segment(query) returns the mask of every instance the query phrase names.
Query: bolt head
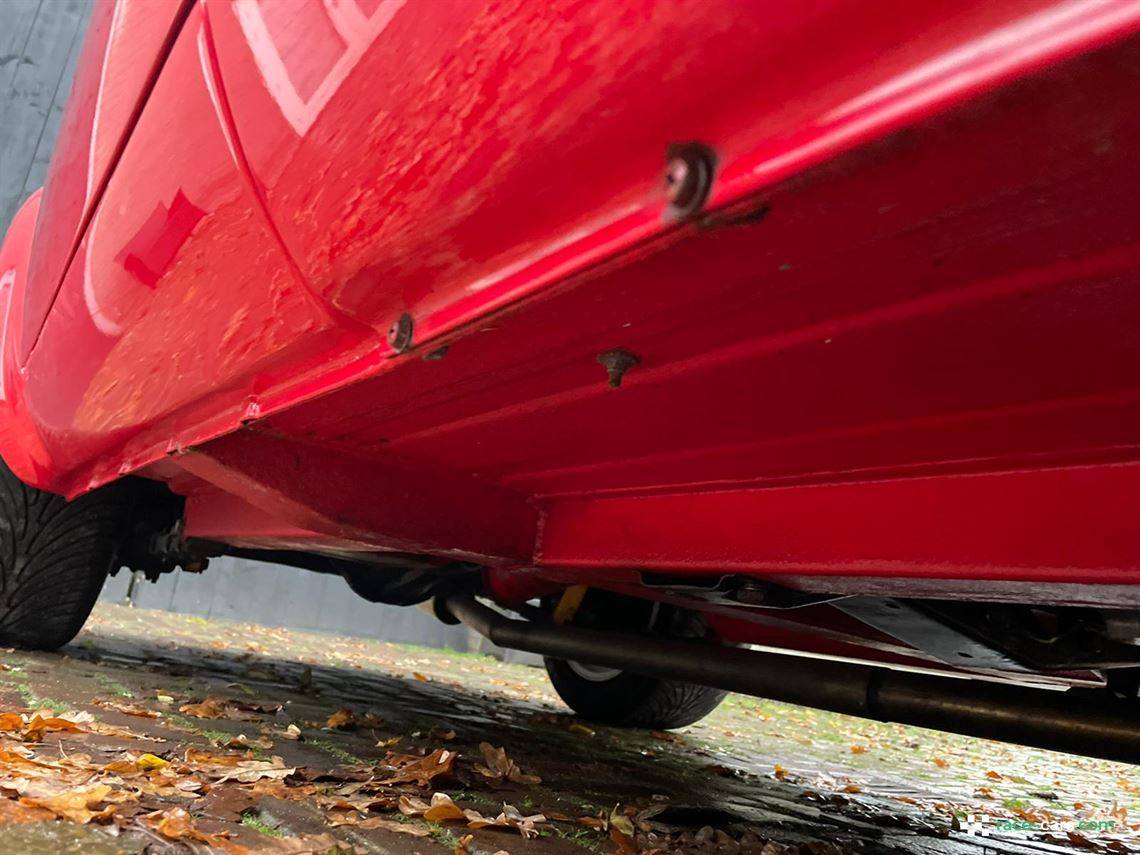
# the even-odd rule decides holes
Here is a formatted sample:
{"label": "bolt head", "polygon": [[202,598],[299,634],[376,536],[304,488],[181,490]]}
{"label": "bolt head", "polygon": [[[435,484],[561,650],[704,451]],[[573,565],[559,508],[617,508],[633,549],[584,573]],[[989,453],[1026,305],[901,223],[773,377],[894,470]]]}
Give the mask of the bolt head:
{"label": "bolt head", "polygon": [[683,194],[690,179],[691,170],[686,160],[679,157],[674,157],[668,161],[665,174],[665,184],[666,194],[670,202],[677,203],[679,197]]}
{"label": "bolt head", "polygon": [[703,207],[711,191],[715,167],[715,156],[711,149],[699,143],[680,143],[669,146],[666,152],[664,179],[664,190],[669,204],[665,215],[667,220],[673,221],[686,219],[699,212]]}
{"label": "bolt head", "polygon": [[413,335],[413,320],[410,314],[404,312],[388,331],[388,341],[391,347],[399,354],[411,347]]}

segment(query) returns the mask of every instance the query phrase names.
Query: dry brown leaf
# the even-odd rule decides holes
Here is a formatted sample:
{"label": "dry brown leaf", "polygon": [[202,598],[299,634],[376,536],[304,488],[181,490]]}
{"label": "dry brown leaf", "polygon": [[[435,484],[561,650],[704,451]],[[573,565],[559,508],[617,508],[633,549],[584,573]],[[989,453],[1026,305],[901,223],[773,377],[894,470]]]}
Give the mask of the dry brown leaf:
{"label": "dry brown leaf", "polygon": [[78,824],[86,824],[94,820],[108,819],[114,812],[114,805],[109,805],[101,809],[95,807],[103,802],[113,793],[113,787],[103,784],[95,784],[84,787],[68,790],[58,794],[41,796],[24,796],[20,798],[20,804],[29,808],[42,808],[50,811],[59,817]]}
{"label": "dry brown leaf", "polygon": [[384,726],[384,720],[372,713],[358,714],[349,709],[345,708],[336,711],[326,719],[325,727],[329,729],[379,728]]}
{"label": "dry brown leaf", "polygon": [[0,731],[8,732],[15,731],[22,731],[25,724],[24,716],[12,712],[0,714]]}
{"label": "dry brown leaf", "polygon": [[1080,848],[1099,850],[1101,846],[1084,835],[1076,831],[1067,831],[1067,837],[1070,843]]}
{"label": "dry brown leaf", "polygon": [[1003,776],[999,773],[995,771],[991,770],[985,773],[985,776],[990,779],[999,781],[1003,780]]}
{"label": "dry brown leaf", "polygon": [[222,718],[226,715],[225,700],[219,697],[211,696],[198,703],[188,703],[179,707],[179,711],[193,717],[207,719],[217,719]]}
{"label": "dry brown leaf", "polygon": [[479,747],[486,765],[479,765],[475,767],[476,771],[485,777],[497,782],[508,781],[524,785],[541,784],[541,778],[537,776],[524,774],[514,761],[508,757],[504,748],[494,746],[484,741]]}
{"label": "dry brown leaf", "polygon": [[940,768],[948,768],[950,764],[948,761],[940,757],[933,759],[933,763]]}
{"label": "dry brown leaf", "polygon": [[464,820],[465,814],[453,801],[449,796],[443,793],[434,793],[430,805],[422,816],[429,821],[440,822],[451,820]]}
{"label": "dry brown leaf", "polygon": [[271,761],[241,761],[233,768],[223,773],[214,783],[219,784],[232,780],[242,783],[252,783],[262,779],[284,779],[295,772],[295,767],[284,767],[278,757]]}
{"label": "dry brown leaf", "polygon": [[46,808],[26,805],[20,801],[12,799],[0,799],[0,826],[45,822],[54,820],[58,817],[55,812]]}
{"label": "dry brown leaf", "polygon": [[388,785],[399,783],[413,783],[419,786],[426,786],[436,777],[452,774],[455,761],[459,755],[454,752],[441,748],[424,757],[409,755],[389,754],[385,762],[396,770],[392,776],[377,783]]}
{"label": "dry brown leaf", "polygon": [[612,827],[609,830],[610,836],[617,847],[615,851],[615,855],[637,855],[638,849],[633,839],[632,835],[629,835],[616,828]]}
{"label": "dry brown leaf", "polygon": [[197,829],[193,818],[184,808],[174,808],[163,811],[158,811],[145,815],[141,818],[143,822],[167,838],[175,841],[194,840],[202,842],[210,846],[221,847],[225,845],[226,834],[206,834]]}
{"label": "dry brown leaf", "polygon": [[230,755],[216,754],[200,749],[190,747],[185,750],[184,759],[187,764],[194,766],[236,766],[244,758],[240,755]]}
{"label": "dry brown leaf", "polygon": [[859,744],[854,744],[850,746],[850,752],[854,754],[859,754],[864,753],[868,750],[866,746]]}
{"label": "dry brown leaf", "polygon": [[235,749],[248,749],[255,748],[267,750],[273,747],[273,741],[267,736],[259,736],[251,740],[244,734],[237,734],[224,743],[224,747]]}
{"label": "dry brown leaf", "polygon": [[468,845],[472,842],[474,835],[468,834],[459,839],[454,850],[454,855],[471,855]]}
{"label": "dry brown leaf", "polygon": [[152,742],[166,742],[163,738],[150,734],[143,734],[126,728],[100,722],[91,722],[85,725],[84,730],[93,734],[112,737],[127,740],[144,740]]}
{"label": "dry brown leaf", "polygon": [[398,808],[403,815],[416,817],[421,816],[430,808],[430,804],[420,798],[404,795],[400,795],[398,803]]}
{"label": "dry brown leaf", "polygon": [[115,710],[126,715],[154,719],[163,716],[160,712],[148,709],[140,704],[122,702],[110,699],[94,699],[92,703],[103,708]]}
{"label": "dry brown leaf", "polygon": [[400,812],[408,816],[421,817],[432,822],[462,821],[467,823],[469,828],[476,829],[492,827],[514,829],[526,838],[537,837],[539,833],[535,825],[547,821],[543,814],[524,816],[513,806],[504,803],[502,812],[496,817],[492,818],[470,809],[461,809],[447,794],[438,792],[432,795],[430,804],[416,797],[401,796],[398,805]]}
{"label": "dry brown leaf", "polygon": [[542,813],[524,817],[513,805],[504,804],[502,812],[493,819],[485,817],[473,810],[464,810],[464,816],[467,820],[469,828],[476,829],[488,827],[509,828],[516,830],[525,838],[533,838],[539,836],[539,832],[535,825],[546,821],[546,817]]}
{"label": "dry brown leaf", "polygon": [[419,837],[426,837],[430,834],[429,830],[405,823],[380,817],[372,817],[358,822],[358,827],[362,829],[382,829],[387,831]]}

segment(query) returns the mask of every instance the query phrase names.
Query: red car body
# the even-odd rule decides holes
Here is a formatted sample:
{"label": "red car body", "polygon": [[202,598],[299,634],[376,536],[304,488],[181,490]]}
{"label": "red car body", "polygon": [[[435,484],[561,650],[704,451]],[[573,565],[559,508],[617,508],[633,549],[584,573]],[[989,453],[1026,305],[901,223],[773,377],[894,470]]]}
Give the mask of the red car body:
{"label": "red car body", "polygon": [[[184,0],[180,2],[97,4],[47,185],[17,215],[0,256],[3,320],[0,455],[27,484],[73,497],[130,474],[163,481],[186,500],[183,535],[231,546],[348,555],[394,551],[477,563],[494,598],[509,606],[580,584],[675,602],[702,602],[711,626],[729,640],[941,667],[953,664],[820,605],[779,615],[691,597],[729,573],[796,591],[1134,608],[1140,605],[1140,237],[1134,193],[1140,182],[1140,2],[741,2],[737,0],[625,0],[617,3],[372,0]],[[696,207],[686,210],[663,178],[708,170]]]}

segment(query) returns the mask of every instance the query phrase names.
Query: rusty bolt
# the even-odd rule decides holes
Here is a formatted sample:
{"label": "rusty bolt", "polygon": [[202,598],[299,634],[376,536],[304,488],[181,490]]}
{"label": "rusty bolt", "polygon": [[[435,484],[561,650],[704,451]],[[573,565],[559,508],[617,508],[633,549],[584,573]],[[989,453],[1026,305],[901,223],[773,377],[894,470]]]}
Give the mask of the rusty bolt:
{"label": "rusty bolt", "polygon": [[613,388],[619,388],[625,373],[640,362],[639,358],[633,354],[623,349],[617,349],[599,354],[596,360],[606,369],[609,385]]}
{"label": "rusty bolt", "polygon": [[411,346],[413,338],[413,317],[409,314],[404,312],[389,330],[387,338],[390,345],[396,353],[403,353]]}

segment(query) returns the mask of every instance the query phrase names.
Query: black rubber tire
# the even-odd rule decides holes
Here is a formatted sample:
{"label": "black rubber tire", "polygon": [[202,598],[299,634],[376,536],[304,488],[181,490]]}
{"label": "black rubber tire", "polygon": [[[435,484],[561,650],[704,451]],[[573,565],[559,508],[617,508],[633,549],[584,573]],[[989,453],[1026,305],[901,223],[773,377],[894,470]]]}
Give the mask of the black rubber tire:
{"label": "black rubber tire", "polygon": [[606,724],[662,730],[682,727],[695,723],[713,711],[727,695],[725,691],[678,681],[658,679],[621,671],[611,679],[601,681],[589,680],[579,675],[567,661],[544,658],[546,670],[555,689],[564,702],[585,719]]}
{"label": "black rubber tire", "polygon": [[125,486],[118,482],[68,502],[63,497],[25,485],[0,461],[0,645],[51,651],[73,640],[90,614],[114,560],[128,509]]}
{"label": "black rubber tire", "polygon": [[[545,666],[553,686],[563,701],[582,717],[596,722],[620,726],[659,729],[680,728],[696,722],[716,708],[726,696],[727,692],[682,681],[654,678],[618,670],[610,679],[589,679],[578,672],[573,664],[560,659],[544,658]],[[661,638],[704,638],[709,634],[701,616],[690,610],[667,606],[655,606],[649,601],[592,589],[587,593],[574,618],[574,624],[599,629],[638,633]]]}

